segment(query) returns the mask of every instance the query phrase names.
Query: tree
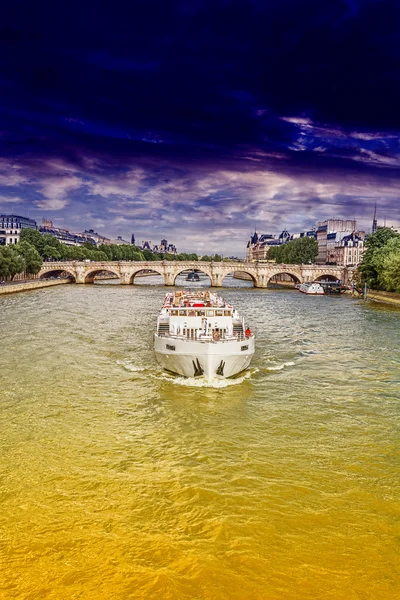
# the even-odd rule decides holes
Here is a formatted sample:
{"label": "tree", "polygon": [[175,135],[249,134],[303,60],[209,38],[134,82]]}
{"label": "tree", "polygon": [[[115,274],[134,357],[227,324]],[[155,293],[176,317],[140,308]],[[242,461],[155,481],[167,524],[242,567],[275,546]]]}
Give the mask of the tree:
{"label": "tree", "polygon": [[302,238],[298,238],[287,243],[277,246],[270,246],[268,253],[268,258],[275,259],[276,263],[289,264],[301,264],[314,263],[318,253],[318,244],[316,239],[311,237],[304,237]]}
{"label": "tree", "polygon": [[61,258],[61,255],[57,248],[51,245],[47,244],[46,244],[43,249],[42,254],[43,258],[47,259],[58,260]]}
{"label": "tree", "polygon": [[379,279],[381,284],[387,291],[400,292],[400,247],[399,250],[390,252],[383,260],[382,270],[380,274]]}
{"label": "tree", "polygon": [[33,275],[38,273],[42,267],[43,261],[40,255],[34,246],[28,242],[23,240],[18,244],[14,246],[14,247],[20,255],[24,258],[25,262],[25,268],[26,272]]}
{"label": "tree", "polygon": [[30,228],[25,228],[21,230],[20,237],[20,242],[25,241],[32,245],[39,253],[42,256],[42,251],[45,244],[43,239],[44,237],[38,230]]}
{"label": "tree", "polygon": [[144,257],[145,261],[153,261],[154,259],[154,254],[150,250],[146,249],[142,251],[142,253]]}
{"label": "tree", "polygon": [[100,244],[97,248],[98,251],[102,252],[108,256],[107,260],[112,260],[113,253],[111,245],[104,244]]}
{"label": "tree", "polygon": [[362,262],[358,268],[362,281],[367,283],[368,286],[374,288],[378,288],[384,284],[380,280],[380,274],[383,268],[383,262],[388,251],[383,249],[393,240],[400,238],[400,234],[389,228],[382,227],[372,234],[367,237],[365,243],[366,249],[363,255]]}
{"label": "tree", "polygon": [[14,246],[8,245],[0,248],[0,278],[10,280],[12,280],[16,274],[21,273],[25,271],[26,265],[24,258],[18,252]]}

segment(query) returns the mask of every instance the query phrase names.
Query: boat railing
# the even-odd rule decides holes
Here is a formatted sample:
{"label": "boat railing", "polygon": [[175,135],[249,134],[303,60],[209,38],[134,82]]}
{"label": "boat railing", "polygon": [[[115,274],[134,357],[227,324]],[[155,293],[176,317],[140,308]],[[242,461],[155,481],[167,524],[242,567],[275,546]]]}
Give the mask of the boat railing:
{"label": "boat railing", "polygon": [[158,337],[167,337],[171,339],[183,341],[196,341],[204,343],[215,343],[237,341],[245,341],[254,337],[253,332],[250,336],[240,335],[230,335],[220,336],[217,340],[211,335],[190,336],[179,334],[172,334],[167,331],[158,331]]}

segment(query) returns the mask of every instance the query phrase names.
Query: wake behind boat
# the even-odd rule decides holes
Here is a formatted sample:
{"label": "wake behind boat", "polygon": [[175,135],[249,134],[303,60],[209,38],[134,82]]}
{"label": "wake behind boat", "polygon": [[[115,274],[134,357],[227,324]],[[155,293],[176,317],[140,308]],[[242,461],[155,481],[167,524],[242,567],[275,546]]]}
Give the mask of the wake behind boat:
{"label": "wake behind boat", "polygon": [[222,298],[213,292],[205,291],[177,291],[166,295],[157,323],[157,331],[154,337],[154,347],[157,360],[164,369],[188,377],[203,377],[208,380],[231,377],[248,368],[254,353],[254,336],[245,325],[238,312]]}

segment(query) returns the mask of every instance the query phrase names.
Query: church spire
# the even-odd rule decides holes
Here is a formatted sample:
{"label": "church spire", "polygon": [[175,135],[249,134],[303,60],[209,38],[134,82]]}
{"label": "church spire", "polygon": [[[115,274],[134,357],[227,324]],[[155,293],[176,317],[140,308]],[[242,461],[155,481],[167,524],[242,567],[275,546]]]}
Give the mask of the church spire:
{"label": "church spire", "polygon": [[377,205],[375,201],[375,206],[373,219],[372,226],[372,233],[375,233],[377,230],[377,226],[376,211]]}

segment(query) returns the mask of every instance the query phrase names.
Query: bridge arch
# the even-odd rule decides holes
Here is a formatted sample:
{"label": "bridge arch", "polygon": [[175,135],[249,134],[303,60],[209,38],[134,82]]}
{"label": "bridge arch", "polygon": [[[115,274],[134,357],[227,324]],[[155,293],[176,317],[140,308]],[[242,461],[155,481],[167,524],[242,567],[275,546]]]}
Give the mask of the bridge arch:
{"label": "bridge arch", "polygon": [[327,273],[329,274],[319,274],[319,275],[315,277],[314,281],[331,281],[333,282],[338,281],[341,279],[338,276],[331,273]]}
{"label": "bridge arch", "polygon": [[[152,267],[139,268],[129,274],[129,284],[134,285],[135,283],[135,277],[141,273],[144,277],[146,274],[151,275],[159,275],[161,276],[163,280],[163,284],[165,285],[165,276],[163,270],[156,267],[150,266]],[[144,283],[145,285],[146,281],[144,278]]]}
{"label": "bridge arch", "polygon": [[103,268],[103,265],[100,269],[99,267],[91,269],[86,271],[84,276],[85,280],[85,283],[94,283],[94,280],[96,276],[104,273],[111,273],[115,275],[120,279],[120,273],[118,269],[114,269],[113,267],[109,267],[106,264]]}
{"label": "bridge arch", "polygon": [[[188,274],[185,273],[193,270],[187,267],[182,268],[181,266],[177,266],[175,271],[173,275],[173,285],[177,285],[177,277],[184,275]],[[212,284],[212,274],[208,269],[201,266],[196,266],[195,268],[198,274],[202,274],[207,276],[209,280],[208,285],[211,286]],[[181,285],[190,286],[191,284],[196,282],[185,281],[179,284]],[[207,284],[207,281],[203,279],[203,281],[199,283]]]}
{"label": "bridge arch", "polygon": [[[221,285],[224,287],[257,287],[257,279],[255,275],[250,272],[250,270],[243,269],[232,269],[222,275]],[[227,277],[232,277],[233,281],[226,280]]]}
{"label": "bridge arch", "polygon": [[39,279],[50,279],[57,278],[65,276],[66,273],[68,277],[72,280],[76,283],[76,274],[74,271],[67,268],[52,268],[54,269],[50,269],[46,270],[39,274]]}
{"label": "bridge arch", "polygon": [[267,287],[271,287],[273,285],[280,285],[284,286],[288,285],[288,287],[294,287],[296,284],[301,283],[302,279],[301,274],[297,272],[292,271],[283,269],[282,271],[277,271],[270,275],[267,282]]}

